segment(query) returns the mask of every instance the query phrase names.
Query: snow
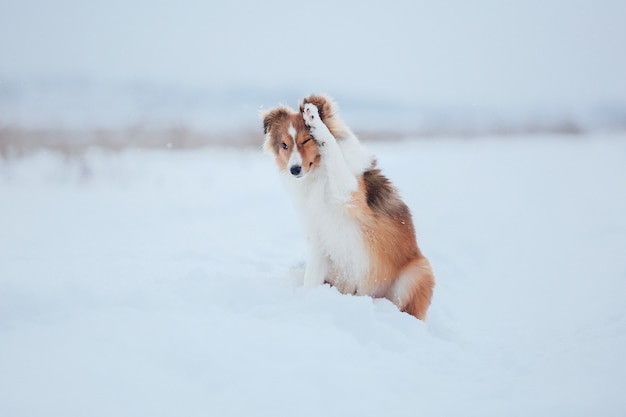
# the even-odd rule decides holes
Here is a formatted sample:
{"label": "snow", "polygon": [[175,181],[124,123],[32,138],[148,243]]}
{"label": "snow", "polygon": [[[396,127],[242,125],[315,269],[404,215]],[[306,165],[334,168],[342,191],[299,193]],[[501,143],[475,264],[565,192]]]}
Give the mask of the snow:
{"label": "snow", "polygon": [[94,148],[83,155],[69,157],[43,152],[22,158],[0,160],[0,416],[151,416],[250,415],[265,416],[422,415],[431,416],[624,415],[626,365],[626,137],[597,135],[585,137],[498,138],[431,140],[368,144],[414,213],[420,245],[433,264],[438,286],[426,323],[400,312],[389,301],[343,295],[326,286],[306,290],[301,285],[305,245],[289,196],[282,187],[272,159],[258,149],[132,150],[112,154]]}

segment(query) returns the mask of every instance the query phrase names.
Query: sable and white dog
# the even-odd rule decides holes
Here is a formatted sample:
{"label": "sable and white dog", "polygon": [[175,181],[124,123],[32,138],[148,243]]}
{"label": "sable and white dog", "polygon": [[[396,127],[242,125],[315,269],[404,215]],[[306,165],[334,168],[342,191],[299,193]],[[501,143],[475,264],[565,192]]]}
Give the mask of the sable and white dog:
{"label": "sable and white dog", "polygon": [[376,161],[339,117],[336,104],[328,96],[314,95],[302,100],[299,113],[285,106],[275,108],[263,114],[265,136],[264,149],[274,155],[287,187],[291,192],[308,236],[308,258],[304,278],[305,286],[316,286],[327,282],[343,293],[388,298],[401,309],[423,320],[430,302],[434,285],[434,277],[429,263],[417,246],[411,213],[387,178],[376,167]]}

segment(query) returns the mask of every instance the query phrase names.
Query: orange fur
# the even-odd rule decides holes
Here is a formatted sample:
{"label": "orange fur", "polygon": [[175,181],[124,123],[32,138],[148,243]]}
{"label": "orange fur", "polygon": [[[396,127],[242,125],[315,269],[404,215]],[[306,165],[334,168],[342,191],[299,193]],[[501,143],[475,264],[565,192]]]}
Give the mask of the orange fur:
{"label": "orange fur", "polygon": [[[434,277],[428,260],[423,256],[416,243],[414,226],[408,208],[397,215],[376,215],[367,204],[365,186],[362,177],[359,181],[359,190],[353,194],[353,199],[350,210],[351,216],[359,222],[370,255],[370,267],[360,292],[369,295],[388,298],[397,305],[401,310],[413,315],[424,321],[434,287]],[[405,287],[404,294],[397,295],[390,289],[392,285],[405,276],[408,283]]]}

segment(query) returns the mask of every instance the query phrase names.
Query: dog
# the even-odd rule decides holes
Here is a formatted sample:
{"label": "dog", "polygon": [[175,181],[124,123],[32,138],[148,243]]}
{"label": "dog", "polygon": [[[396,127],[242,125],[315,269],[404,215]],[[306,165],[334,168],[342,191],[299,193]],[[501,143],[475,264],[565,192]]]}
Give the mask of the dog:
{"label": "dog", "polygon": [[389,299],[402,310],[424,321],[431,300],[435,283],[430,263],[418,248],[411,213],[392,184],[377,167],[375,158],[360,142],[339,116],[337,104],[327,95],[312,95],[301,101],[298,112],[282,105],[262,113],[265,137],[263,149],[274,156],[285,185],[292,195],[308,238],[307,262],[304,277],[304,286],[313,287],[328,283],[344,294],[364,295]]}

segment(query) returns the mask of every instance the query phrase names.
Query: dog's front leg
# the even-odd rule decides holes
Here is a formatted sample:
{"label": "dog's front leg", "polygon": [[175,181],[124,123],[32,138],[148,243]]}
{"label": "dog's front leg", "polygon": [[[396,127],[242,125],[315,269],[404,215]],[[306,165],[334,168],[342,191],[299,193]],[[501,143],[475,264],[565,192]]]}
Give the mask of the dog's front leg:
{"label": "dog's front leg", "polygon": [[323,284],[325,280],[327,272],[327,262],[325,254],[321,251],[319,243],[309,239],[307,253],[307,261],[304,278],[304,287],[316,287]]}
{"label": "dog's front leg", "polygon": [[330,196],[334,201],[345,204],[350,202],[352,197],[353,192],[357,190],[358,184],[356,177],[350,170],[336,140],[324,122],[320,118],[317,106],[311,103],[305,103],[303,107],[303,116],[305,123],[309,128],[310,133],[319,145],[321,157],[321,168],[324,169],[327,175]]}

